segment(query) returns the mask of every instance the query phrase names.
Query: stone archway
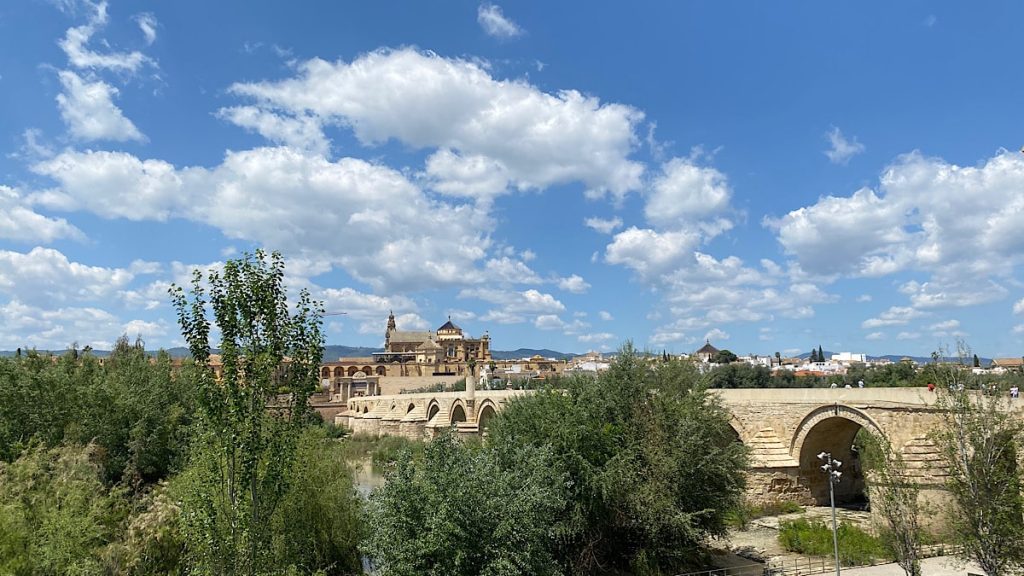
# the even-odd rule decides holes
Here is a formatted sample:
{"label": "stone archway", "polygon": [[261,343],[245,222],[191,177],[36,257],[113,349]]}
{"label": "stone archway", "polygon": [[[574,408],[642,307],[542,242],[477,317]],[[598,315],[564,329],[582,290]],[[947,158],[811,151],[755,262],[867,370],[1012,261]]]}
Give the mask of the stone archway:
{"label": "stone archway", "polygon": [[321,371],[321,377],[325,379],[330,378],[331,374],[330,373],[330,369],[327,367],[323,367]]}
{"label": "stone archway", "polygon": [[429,403],[427,410],[427,422],[431,421],[440,411],[440,407],[436,400]]}
{"label": "stone archway", "polygon": [[799,464],[798,484],[805,490],[809,498],[817,505],[829,505],[829,489],[826,476],[820,467],[822,463],[817,456],[823,452],[831,453],[833,458],[842,462],[840,470],[843,474],[839,483],[835,485],[836,505],[855,505],[866,502],[866,492],[865,481],[859,455],[854,444],[857,434],[863,429],[884,436],[878,424],[861,411],[845,405],[836,404],[817,408],[807,415],[796,429],[791,446],[791,455]]}
{"label": "stone archway", "polygon": [[488,401],[481,405],[478,415],[479,430],[481,434],[485,433],[486,429],[489,425],[491,420],[496,414],[496,408],[493,403]]}
{"label": "stone archway", "polygon": [[464,407],[459,402],[453,405],[451,410],[450,423],[454,425],[459,422],[466,422],[466,415]]}

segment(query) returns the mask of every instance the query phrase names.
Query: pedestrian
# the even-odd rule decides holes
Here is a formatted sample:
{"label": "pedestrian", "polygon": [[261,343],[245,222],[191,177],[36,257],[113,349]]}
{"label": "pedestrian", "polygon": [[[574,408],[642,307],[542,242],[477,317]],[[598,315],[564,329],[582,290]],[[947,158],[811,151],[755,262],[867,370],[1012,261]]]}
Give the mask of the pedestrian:
{"label": "pedestrian", "polygon": [[929,382],[927,386],[928,391],[930,392],[934,392],[935,388],[935,387],[934,383]]}
{"label": "pedestrian", "polygon": [[858,388],[862,388],[861,389],[865,387],[865,384],[863,380],[859,380],[858,383]]}
{"label": "pedestrian", "polygon": [[1014,399],[1019,398],[1019,390],[1018,386],[1015,385],[1010,388],[1010,397]]}

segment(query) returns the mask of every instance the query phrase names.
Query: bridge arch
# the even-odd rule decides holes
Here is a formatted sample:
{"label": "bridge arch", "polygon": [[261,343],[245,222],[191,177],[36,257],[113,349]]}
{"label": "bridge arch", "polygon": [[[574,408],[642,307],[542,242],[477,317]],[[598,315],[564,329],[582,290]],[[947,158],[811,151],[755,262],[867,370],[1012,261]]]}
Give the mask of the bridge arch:
{"label": "bridge arch", "polygon": [[440,411],[440,405],[436,399],[429,401],[427,409],[427,422],[431,421]]}
{"label": "bridge arch", "polygon": [[449,422],[453,425],[459,422],[466,422],[467,420],[465,409],[461,401],[457,400],[452,406],[449,413]]}
{"label": "bridge arch", "polygon": [[497,414],[497,408],[493,401],[485,400],[480,406],[477,418],[481,434],[483,434],[490,423],[490,420]]}
{"label": "bridge arch", "polygon": [[791,455],[799,464],[799,484],[807,490],[811,499],[818,505],[829,505],[829,489],[826,476],[820,468],[822,464],[817,455],[822,452],[830,452],[833,458],[842,462],[840,470],[843,474],[839,483],[835,485],[836,504],[857,504],[866,500],[865,482],[859,455],[855,446],[855,439],[861,430],[867,430],[885,438],[885,434],[877,422],[861,410],[837,403],[818,407],[807,414],[796,428],[791,444]]}

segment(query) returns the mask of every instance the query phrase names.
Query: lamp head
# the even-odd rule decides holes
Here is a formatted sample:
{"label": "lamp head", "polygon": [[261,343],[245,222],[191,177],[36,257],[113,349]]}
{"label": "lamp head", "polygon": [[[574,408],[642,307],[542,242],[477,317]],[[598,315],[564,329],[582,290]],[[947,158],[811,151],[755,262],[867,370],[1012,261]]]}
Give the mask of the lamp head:
{"label": "lamp head", "polygon": [[837,468],[841,467],[842,463],[841,461],[832,459],[834,460],[832,462],[834,467]]}
{"label": "lamp head", "polygon": [[823,451],[824,452],[819,453],[817,456],[818,459],[823,461],[827,459],[828,455],[828,453]]}

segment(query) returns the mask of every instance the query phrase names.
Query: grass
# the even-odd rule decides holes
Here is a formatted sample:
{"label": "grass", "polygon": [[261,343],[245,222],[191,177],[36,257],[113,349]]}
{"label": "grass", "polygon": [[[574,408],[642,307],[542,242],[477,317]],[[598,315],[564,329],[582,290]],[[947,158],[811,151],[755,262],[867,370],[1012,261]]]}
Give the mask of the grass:
{"label": "grass", "polygon": [[[833,540],[831,528],[821,521],[810,521],[802,519],[780,522],[779,541],[785,550],[807,555],[828,556],[833,554]],[[838,534],[840,563],[845,566],[856,566],[870,564],[878,560],[892,560],[891,555],[881,540],[854,525],[844,522],[838,526]]]}

